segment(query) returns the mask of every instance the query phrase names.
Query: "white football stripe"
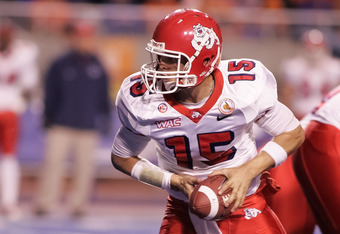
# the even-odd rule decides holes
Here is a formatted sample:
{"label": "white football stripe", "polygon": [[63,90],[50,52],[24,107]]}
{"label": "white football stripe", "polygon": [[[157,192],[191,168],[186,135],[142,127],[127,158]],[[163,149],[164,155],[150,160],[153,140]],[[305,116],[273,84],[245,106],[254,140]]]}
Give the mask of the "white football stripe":
{"label": "white football stripe", "polygon": [[199,189],[198,191],[203,193],[207,196],[209,200],[211,205],[211,209],[209,214],[204,218],[208,219],[211,219],[215,217],[217,213],[219,208],[219,204],[217,196],[214,191],[210,188],[204,185],[202,185]]}

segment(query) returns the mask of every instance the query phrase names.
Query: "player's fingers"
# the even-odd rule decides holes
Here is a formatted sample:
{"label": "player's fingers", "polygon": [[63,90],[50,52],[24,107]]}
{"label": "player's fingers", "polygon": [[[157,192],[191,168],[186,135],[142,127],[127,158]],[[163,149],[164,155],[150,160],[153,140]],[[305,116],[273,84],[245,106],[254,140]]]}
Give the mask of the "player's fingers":
{"label": "player's fingers", "polygon": [[231,206],[233,206],[231,210],[231,212],[233,212],[238,209],[243,205],[245,199],[245,195],[246,195],[245,191],[244,191],[241,189],[243,188],[239,189],[235,198],[234,204]]}
{"label": "player's fingers", "polygon": [[235,197],[234,203],[230,203],[231,207],[232,205],[231,210],[231,212],[233,212],[241,207],[242,203],[243,205],[242,198],[241,200],[238,196],[236,199]]}
{"label": "player's fingers", "polygon": [[228,189],[230,190],[230,196],[225,201],[225,206],[227,207],[231,206],[232,209],[231,210],[232,212],[241,207],[244,201],[245,194],[240,184],[234,184],[228,185],[228,182],[225,182],[226,186],[230,186],[226,189],[226,187],[224,187],[224,188],[226,192],[224,193],[228,193]]}
{"label": "player's fingers", "polygon": [[229,182],[227,178],[226,177],[225,181],[224,181],[219,189],[218,194],[221,195],[227,191],[228,190],[232,190],[233,185],[232,185],[230,181]]}
{"label": "player's fingers", "polygon": [[185,187],[186,186],[193,188],[198,184],[200,180],[194,177],[186,177],[184,180]]}
{"label": "player's fingers", "polygon": [[201,180],[202,179],[198,179],[194,177],[192,177],[190,181],[191,184],[194,185],[198,184]]}
{"label": "player's fingers", "polygon": [[225,199],[225,206],[228,207],[235,202],[235,201],[237,197],[235,191],[234,193],[234,189],[233,189],[230,194],[230,195],[226,201]]}
{"label": "player's fingers", "polygon": [[198,184],[200,180],[194,177],[190,176],[184,176],[183,179],[183,183],[182,181],[183,189],[184,193],[186,194],[189,199],[190,197],[190,196],[196,184]]}
{"label": "player's fingers", "polygon": [[193,189],[187,189],[186,192],[187,197],[190,199],[191,195],[193,191]]}

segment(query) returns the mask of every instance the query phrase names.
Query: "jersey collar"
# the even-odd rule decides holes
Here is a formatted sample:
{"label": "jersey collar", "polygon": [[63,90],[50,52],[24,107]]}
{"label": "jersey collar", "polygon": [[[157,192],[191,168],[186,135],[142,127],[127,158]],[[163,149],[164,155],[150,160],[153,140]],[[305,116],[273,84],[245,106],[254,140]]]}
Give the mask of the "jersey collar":
{"label": "jersey collar", "polygon": [[164,97],[165,101],[177,111],[188,118],[195,123],[198,123],[202,118],[214,105],[216,103],[222,92],[223,86],[223,78],[222,74],[220,70],[216,69],[213,74],[214,75],[215,83],[214,89],[211,95],[204,105],[200,108],[190,109],[186,107],[179,102],[170,94],[165,94]]}

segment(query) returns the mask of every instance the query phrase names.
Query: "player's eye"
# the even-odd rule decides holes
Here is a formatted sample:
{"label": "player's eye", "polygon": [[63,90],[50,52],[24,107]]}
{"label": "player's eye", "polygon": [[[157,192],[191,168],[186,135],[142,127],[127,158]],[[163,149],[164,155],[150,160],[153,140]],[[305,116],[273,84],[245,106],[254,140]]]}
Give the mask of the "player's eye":
{"label": "player's eye", "polygon": [[159,63],[163,63],[162,62],[166,64],[176,64],[178,60],[176,59],[178,58],[174,58],[165,56],[159,56],[157,57],[159,62]]}

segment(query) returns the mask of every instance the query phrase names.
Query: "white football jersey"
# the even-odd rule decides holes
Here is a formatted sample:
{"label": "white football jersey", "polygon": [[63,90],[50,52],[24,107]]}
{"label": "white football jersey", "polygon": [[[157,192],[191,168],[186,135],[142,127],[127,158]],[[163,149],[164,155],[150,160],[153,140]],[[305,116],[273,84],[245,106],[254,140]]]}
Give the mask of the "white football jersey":
{"label": "white football jersey", "polygon": [[319,122],[331,125],[339,129],[340,131],[340,84],[325,96],[320,104],[316,107],[315,107],[313,111],[304,117],[301,121],[301,125],[305,128],[307,125],[311,120],[315,120]]}
{"label": "white football jersey", "polygon": [[320,55],[318,60],[315,60],[314,63],[309,62],[305,57],[298,57],[287,60],[282,65],[282,74],[285,81],[293,87],[294,93],[292,105],[292,109],[297,116],[303,116],[311,111],[321,100],[323,96],[340,83],[340,60],[324,55]]}
{"label": "white football jersey", "polygon": [[[186,106],[176,101],[171,94],[164,95],[160,94],[150,94],[140,78],[140,73],[136,73],[124,80],[117,97],[117,111],[124,128],[130,129],[123,134],[117,134],[112,147],[112,153],[122,157],[126,157],[138,155],[149,139],[153,139],[156,143],[157,158],[159,167],[175,173],[183,173],[204,179],[215,169],[235,167],[239,166],[257,155],[257,150],[252,129],[254,122],[260,123],[269,133],[276,135],[288,129],[292,130],[298,126],[298,122],[290,111],[285,115],[272,114],[272,110],[278,105],[276,80],[270,71],[259,61],[248,59],[239,59],[235,60],[226,60],[221,62],[218,69],[214,73],[215,86],[213,92],[203,105],[199,107],[191,106]],[[251,184],[247,194],[253,194],[259,186],[259,176]],[[169,191],[170,194],[182,200],[186,199],[184,195],[174,191]],[[270,126],[272,122],[280,123],[277,129]],[[132,137],[128,132],[135,133]],[[268,121],[262,121],[268,117]]]}
{"label": "white football jersey", "polygon": [[22,97],[23,91],[31,89],[37,85],[39,80],[39,75],[37,63],[38,47],[31,42],[19,40],[15,40],[11,45],[8,51],[1,53],[0,51],[0,111],[5,111],[10,110],[14,112],[19,113],[23,112],[25,108],[25,101]]}

